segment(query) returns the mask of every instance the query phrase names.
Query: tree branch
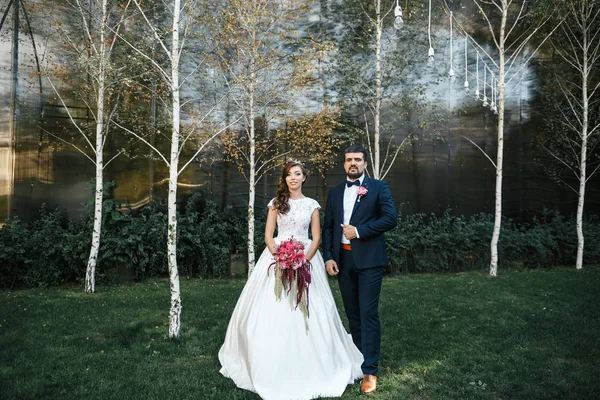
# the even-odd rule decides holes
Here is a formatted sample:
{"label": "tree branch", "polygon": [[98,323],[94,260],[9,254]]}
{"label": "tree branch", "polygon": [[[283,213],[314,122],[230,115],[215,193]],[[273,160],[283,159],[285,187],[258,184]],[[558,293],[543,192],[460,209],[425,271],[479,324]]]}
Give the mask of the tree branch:
{"label": "tree branch", "polygon": [[141,136],[129,129],[123,126],[116,122],[112,121],[112,123],[123,130],[132,135],[140,140],[148,146],[164,161],[167,166],[171,166],[169,162],[158,149]]}
{"label": "tree branch", "polygon": [[491,162],[495,169],[496,167],[497,169],[496,164],[484,150],[472,140],[467,137],[463,135],[459,135],[462,137],[466,140],[468,141],[481,151],[484,156]]}
{"label": "tree branch", "polygon": [[87,136],[75,121],[69,109],[65,103],[62,97],[51,80],[49,76],[46,76],[53,90],[58,97],[63,107],[67,113],[71,122],[87,142],[93,152],[96,157],[97,155],[95,150],[95,146],[91,142]]}
{"label": "tree branch", "polygon": [[95,165],[96,165],[96,163],[94,159],[93,159],[88,155],[81,149],[73,143],[67,141],[63,139],[59,136],[52,133],[43,128],[43,127],[39,126],[40,129],[44,132],[62,142],[73,147],[79,152],[82,154]]}

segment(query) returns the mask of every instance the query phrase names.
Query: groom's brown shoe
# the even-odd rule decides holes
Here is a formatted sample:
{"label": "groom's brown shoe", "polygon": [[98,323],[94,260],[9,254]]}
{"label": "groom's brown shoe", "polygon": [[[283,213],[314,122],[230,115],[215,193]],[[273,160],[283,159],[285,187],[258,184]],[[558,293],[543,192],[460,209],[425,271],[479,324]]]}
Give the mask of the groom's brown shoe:
{"label": "groom's brown shoe", "polygon": [[361,383],[361,385],[360,390],[362,394],[366,394],[375,392],[377,388],[377,376],[374,375],[364,374],[364,377]]}

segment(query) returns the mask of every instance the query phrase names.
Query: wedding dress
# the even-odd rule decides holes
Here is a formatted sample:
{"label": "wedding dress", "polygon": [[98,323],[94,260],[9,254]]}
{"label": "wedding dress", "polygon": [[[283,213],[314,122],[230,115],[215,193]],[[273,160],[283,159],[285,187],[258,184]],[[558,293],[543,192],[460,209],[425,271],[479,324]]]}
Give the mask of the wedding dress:
{"label": "wedding dress", "polygon": [[[342,395],[347,385],[362,376],[361,365],[364,359],[343,326],[332,295],[322,255],[318,251],[311,261],[311,283],[309,287],[309,315],[306,329],[304,313],[292,307],[285,290],[280,301],[276,299],[274,288],[274,269],[269,267],[273,260],[271,253],[266,248],[256,264],[238,300],[227,329],[225,341],[218,354],[222,367],[220,371],[224,376],[231,378],[238,387],[255,392],[266,400],[297,400],[321,397],[337,397]],[[278,214],[276,244],[291,237],[303,242],[307,250],[311,242],[307,235],[313,211],[321,206],[314,199],[304,198],[289,200],[290,210],[286,215]]]}

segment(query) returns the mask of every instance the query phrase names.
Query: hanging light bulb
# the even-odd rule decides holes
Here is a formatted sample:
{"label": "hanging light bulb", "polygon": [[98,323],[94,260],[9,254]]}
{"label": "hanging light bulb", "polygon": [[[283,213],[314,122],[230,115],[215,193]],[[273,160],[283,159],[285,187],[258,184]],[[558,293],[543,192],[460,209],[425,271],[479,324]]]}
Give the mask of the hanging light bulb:
{"label": "hanging light bulb", "polygon": [[467,44],[468,40],[466,36],[465,38],[465,78],[464,85],[465,93],[469,94],[468,93],[469,91],[468,72],[468,56],[467,58],[468,52]]}
{"label": "hanging light bulb", "polygon": [[480,100],[479,80],[479,66],[478,68],[479,62],[479,51],[477,51],[476,58],[476,89],[475,96],[476,100]]}
{"label": "hanging light bulb", "polygon": [[453,13],[454,12],[450,11],[450,69],[448,73],[450,80],[451,83],[455,83],[456,79],[455,77],[455,73],[453,69],[453,36],[452,23]]}
{"label": "hanging light bulb", "polygon": [[429,0],[429,16],[428,21],[429,19],[428,26],[428,32],[429,44],[428,59],[428,63],[429,65],[433,65],[434,61],[434,54],[435,54],[431,41],[431,0]]}
{"label": "hanging light bulb", "polygon": [[496,91],[496,87],[495,83],[496,79],[494,75],[492,75],[492,95],[491,110],[494,111],[495,114],[497,114],[497,110],[496,97],[497,93]]}
{"label": "hanging light bulb", "polygon": [[401,30],[402,29],[404,25],[402,9],[400,5],[399,4],[399,0],[397,0],[397,5],[394,12],[395,19],[394,20],[394,26],[397,30]]}
{"label": "hanging light bulb", "polygon": [[487,77],[487,66],[488,65],[484,64],[484,74],[483,93],[483,106],[486,107],[489,105],[487,96],[486,95]]}

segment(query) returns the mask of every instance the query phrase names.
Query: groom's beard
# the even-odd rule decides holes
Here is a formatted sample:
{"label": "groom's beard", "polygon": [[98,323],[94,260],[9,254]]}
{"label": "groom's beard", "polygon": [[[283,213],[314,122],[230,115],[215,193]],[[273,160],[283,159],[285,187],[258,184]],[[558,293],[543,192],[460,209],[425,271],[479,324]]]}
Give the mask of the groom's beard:
{"label": "groom's beard", "polygon": [[350,172],[353,170],[349,170],[347,173],[347,177],[354,180],[360,178],[363,174],[363,172],[358,172],[358,169],[356,169],[357,172]]}

